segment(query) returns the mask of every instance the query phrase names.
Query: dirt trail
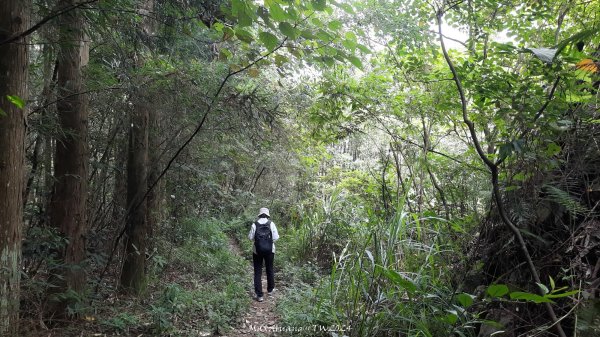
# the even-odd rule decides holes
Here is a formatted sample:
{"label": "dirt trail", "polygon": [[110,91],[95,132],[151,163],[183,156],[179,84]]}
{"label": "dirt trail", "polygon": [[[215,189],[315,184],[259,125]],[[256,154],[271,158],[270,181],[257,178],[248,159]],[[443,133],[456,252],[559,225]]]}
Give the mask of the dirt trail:
{"label": "dirt trail", "polygon": [[[263,303],[256,301],[252,284],[253,276],[253,268],[250,260],[248,263],[247,272],[249,288],[247,290],[248,295],[252,300],[249,310],[242,319],[240,325],[224,336],[231,337],[266,336],[277,336],[277,333],[274,332],[279,324],[279,318],[275,311],[276,301],[281,296],[280,287],[279,289],[276,278],[276,289],[271,295],[267,294],[266,274],[263,267],[262,284],[263,290],[265,294]],[[243,256],[242,252],[238,243],[235,239],[231,238],[230,243],[231,250],[237,254]]]}

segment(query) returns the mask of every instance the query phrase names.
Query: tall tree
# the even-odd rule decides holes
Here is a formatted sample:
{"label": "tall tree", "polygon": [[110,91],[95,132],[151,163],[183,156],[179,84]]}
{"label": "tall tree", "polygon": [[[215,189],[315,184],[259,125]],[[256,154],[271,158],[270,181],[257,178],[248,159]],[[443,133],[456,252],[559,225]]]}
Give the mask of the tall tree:
{"label": "tall tree", "polygon": [[[16,336],[18,331],[21,247],[23,216],[22,200],[24,184],[24,162],[25,112],[23,103],[27,95],[27,75],[28,59],[27,46],[22,38],[12,43],[0,45],[0,336]],[[28,1],[16,0],[0,1],[0,42],[25,30],[28,26],[30,5]]]}
{"label": "tall tree", "polygon": [[[126,292],[137,293],[142,292],[145,282],[145,252],[150,231],[148,218],[146,193],[148,186],[148,133],[151,104],[147,101],[151,98],[144,94],[145,87],[137,87],[133,99],[133,108],[129,132],[129,144],[127,170],[127,220],[125,234],[125,256],[121,276],[121,289]],[[148,15],[153,11],[154,0],[143,0],[141,4],[140,13],[143,17],[140,34],[147,41],[152,34],[153,27],[152,22]],[[144,53],[137,48],[134,57],[138,69],[142,68],[145,62]]]}
{"label": "tall tree", "polygon": [[[56,142],[54,185],[49,210],[51,225],[57,229],[66,240],[59,252],[61,265],[54,269],[51,281],[57,287],[52,289],[52,293],[71,291],[81,293],[84,289],[86,282],[84,266],[85,252],[85,239],[87,216],[86,204],[88,165],[87,140],[88,118],[88,106],[87,97],[84,93],[83,69],[89,57],[89,51],[86,47],[84,26],[85,22],[82,10],[74,9],[59,16],[60,38],[58,74],[57,109],[61,130]],[[51,306],[50,311],[55,314],[63,315],[71,300],[63,296]],[[64,8],[75,6],[76,0],[61,0],[58,5]]]}

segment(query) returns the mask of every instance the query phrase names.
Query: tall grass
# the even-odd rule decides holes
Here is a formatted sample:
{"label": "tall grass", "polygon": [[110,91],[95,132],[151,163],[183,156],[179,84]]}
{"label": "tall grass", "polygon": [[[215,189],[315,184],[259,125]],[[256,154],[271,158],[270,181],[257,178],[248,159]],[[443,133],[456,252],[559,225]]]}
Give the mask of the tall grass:
{"label": "tall grass", "polygon": [[[316,249],[331,255],[328,275],[310,292],[302,290],[304,300],[296,298],[293,307],[299,311],[304,304],[304,314],[299,321],[298,315],[286,315],[285,303],[282,308],[284,320],[289,324],[299,324],[316,323],[347,327],[340,335],[357,336],[470,336],[475,332],[470,324],[475,318],[454,299],[454,291],[450,283],[451,276],[449,262],[453,250],[441,242],[452,242],[445,239],[447,225],[443,219],[430,216],[424,217],[402,211],[402,202],[393,216],[386,220],[371,214],[364,217],[348,216],[339,206],[345,203],[338,193],[326,201],[322,211],[315,212],[306,217],[296,231],[304,236],[299,244],[298,254],[308,250],[308,257]],[[336,238],[335,244],[327,246],[327,237]],[[341,231],[336,232],[333,228],[340,225]],[[309,242],[318,246],[309,246]]]}

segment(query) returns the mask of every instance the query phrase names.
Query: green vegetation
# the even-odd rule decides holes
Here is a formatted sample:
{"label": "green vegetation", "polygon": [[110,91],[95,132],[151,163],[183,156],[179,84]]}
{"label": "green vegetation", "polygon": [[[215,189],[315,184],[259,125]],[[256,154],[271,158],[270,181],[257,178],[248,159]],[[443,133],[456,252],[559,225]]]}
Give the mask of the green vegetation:
{"label": "green vegetation", "polygon": [[247,294],[246,284],[248,284],[246,263],[230,249],[228,237],[223,232],[223,223],[214,220],[204,221],[194,219],[189,219],[182,222],[180,229],[167,238],[159,235],[156,245],[157,249],[152,258],[156,265],[149,278],[149,288],[146,294],[138,299],[124,312],[121,306],[114,307],[100,322],[104,332],[119,332],[127,334],[136,331],[161,335],[171,334],[184,335],[203,333],[226,332],[236,323],[236,319],[246,310],[250,299]]}

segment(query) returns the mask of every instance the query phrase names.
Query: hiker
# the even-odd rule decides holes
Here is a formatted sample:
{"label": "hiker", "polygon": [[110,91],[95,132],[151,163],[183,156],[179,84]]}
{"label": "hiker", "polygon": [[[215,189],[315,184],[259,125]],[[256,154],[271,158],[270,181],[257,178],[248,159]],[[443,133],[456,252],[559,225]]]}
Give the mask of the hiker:
{"label": "hiker", "polygon": [[258,218],[252,225],[248,238],[254,241],[253,248],[254,281],[254,285],[257,301],[262,302],[263,298],[262,281],[261,282],[263,261],[265,262],[267,277],[267,291],[269,295],[275,290],[274,285],[274,276],[273,265],[275,249],[274,241],[278,241],[279,237],[275,223],[271,222],[268,208],[260,208]]}

